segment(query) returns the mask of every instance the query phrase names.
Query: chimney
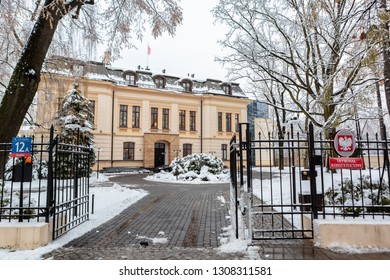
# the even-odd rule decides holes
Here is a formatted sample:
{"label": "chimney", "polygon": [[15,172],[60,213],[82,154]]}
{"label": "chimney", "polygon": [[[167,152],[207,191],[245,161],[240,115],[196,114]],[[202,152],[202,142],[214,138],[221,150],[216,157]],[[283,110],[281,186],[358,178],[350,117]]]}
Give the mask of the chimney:
{"label": "chimney", "polygon": [[111,51],[105,51],[104,53],[103,64],[106,65],[110,65],[111,63]]}

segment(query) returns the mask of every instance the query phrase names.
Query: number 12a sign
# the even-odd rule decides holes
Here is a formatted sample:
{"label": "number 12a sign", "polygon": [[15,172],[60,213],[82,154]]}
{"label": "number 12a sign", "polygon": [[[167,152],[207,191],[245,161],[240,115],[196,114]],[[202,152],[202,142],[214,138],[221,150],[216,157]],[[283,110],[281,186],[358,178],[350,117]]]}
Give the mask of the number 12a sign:
{"label": "number 12a sign", "polygon": [[12,142],[12,146],[11,157],[27,157],[31,156],[32,138],[30,137],[13,137]]}

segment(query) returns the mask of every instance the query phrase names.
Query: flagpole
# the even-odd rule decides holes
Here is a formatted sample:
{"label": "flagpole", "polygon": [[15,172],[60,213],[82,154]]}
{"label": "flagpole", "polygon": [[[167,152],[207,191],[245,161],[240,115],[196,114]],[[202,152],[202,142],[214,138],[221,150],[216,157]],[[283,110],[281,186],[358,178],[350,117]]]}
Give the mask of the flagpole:
{"label": "flagpole", "polygon": [[146,69],[149,70],[149,56],[151,52],[151,50],[148,42],[147,49],[147,65]]}

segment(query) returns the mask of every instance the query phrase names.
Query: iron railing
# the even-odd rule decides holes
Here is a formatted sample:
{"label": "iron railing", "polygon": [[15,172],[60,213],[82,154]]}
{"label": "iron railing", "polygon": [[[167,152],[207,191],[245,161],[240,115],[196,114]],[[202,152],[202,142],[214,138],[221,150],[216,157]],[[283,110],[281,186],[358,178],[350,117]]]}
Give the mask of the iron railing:
{"label": "iron railing", "polygon": [[49,137],[33,138],[31,156],[32,161],[21,158],[10,158],[11,143],[0,144],[0,170],[3,170],[0,179],[0,222],[28,222],[32,221],[45,222],[53,221],[53,239],[58,237],[80,224],[89,219],[89,169],[92,149],[82,146],[75,144],[63,143],[59,137],[54,138],[54,129],[52,129]]}
{"label": "iron railing", "polygon": [[389,144],[387,139],[382,140],[376,135],[357,136],[356,151],[351,157],[361,158],[363,162],[363,169],[330,169],[329,158],[339,158],[334,149],[333,140],[323,139],[321,134],[315,137],[313,126],[309,125],[309,131],[304,134],[277,133],[273,135],[258,135],[254,138],[249,134],[248,124],[240,124],[241,128],[235,144],[238,148],[230,154],[238,159],[231,161],[231,170],[235,175],[231,177],[247,187],[246,191],[251,195],[247,202],[239,201],[250,207],[251,224],[247,225],[251,230],[253,239],[261,239],[312,238],[312,225],[307,225],[307,217],[312,220],[320,218],[335,219],[354,219],[359,218],[384,219],[390,217],[390,191]]}

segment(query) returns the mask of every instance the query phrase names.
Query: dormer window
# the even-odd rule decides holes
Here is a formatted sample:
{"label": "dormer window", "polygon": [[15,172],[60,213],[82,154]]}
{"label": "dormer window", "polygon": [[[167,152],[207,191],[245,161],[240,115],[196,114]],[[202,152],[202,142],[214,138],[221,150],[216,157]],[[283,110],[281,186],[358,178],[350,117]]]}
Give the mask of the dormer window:
{"label": "dormer window", "polygon": [[131,85],[136,85],[137,79],[137,74],[135,72],[131,71],[127,71],[123,74],[126,84]]}
{"label": "dormer window", "polygon": [[192,81],[187,79],[183,80],[182,80],[181,84],[185,92],[192,92]]}
{"label": "dormer window", "polygon": [[232,92],[231,85],[227,83],[223,83],[221,86],[222,89],[226,95],[232,95]]}
{"label": "dormer window", "polygon": [[81,76],[83,73],[83,67],[82,65],[78,65],[74,64],[76,65],[72,65],[73,74],[76,76]]}
{"label": "dormer window", "polygon": [[160,88],[161,89],[165,88],[165,78],[162,76],[155,76],[153,79],[154,82],[156,86],[156,88]]}

